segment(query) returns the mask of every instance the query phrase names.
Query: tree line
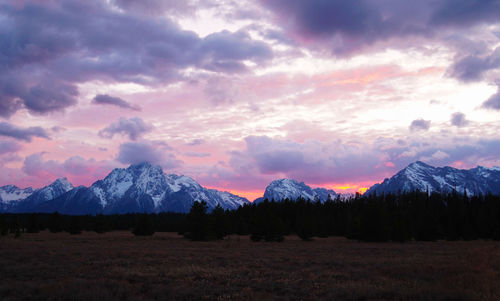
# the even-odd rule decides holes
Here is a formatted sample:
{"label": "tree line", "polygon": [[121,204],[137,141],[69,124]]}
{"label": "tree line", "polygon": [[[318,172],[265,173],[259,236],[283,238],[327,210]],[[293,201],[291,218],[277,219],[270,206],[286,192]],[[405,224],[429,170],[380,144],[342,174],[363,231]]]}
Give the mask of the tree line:
{"label": "tree line", "polygon": [[286,235],[296,234],[304,240],[310,240],[316,237],[341,236],[362,241],[396,241],[401,242],[413,240],[430,241],[442,239],[451,240],[500,239],[500,196],[488,195],[471,196],[454,192],[447,194],[416,192],[362,196],[358,194],[346,200],[328,198],[327,202],[311,201],[300,198],[296,200],[285,199],[279,202],[265,200],[258,204],[248,204],[231,211],[218,206],[209,212],[206,202],[195,202],[188,214],[174,213],[79,216],[67,216],[56,213],[50,214],[5,214],[0,216],[0,234],[11,234],[18,236],[25,232],[36,232],[47,229],[52,232],[66,231],[72,234],[78,234],[82,231],[94,231],[100,233],[116,230],[126,230],[138,235],[151,235],[156,232],[177,232],[190,240],[213,240],[222,239],[230,234],[249,235],[253,241],[282,241]]}

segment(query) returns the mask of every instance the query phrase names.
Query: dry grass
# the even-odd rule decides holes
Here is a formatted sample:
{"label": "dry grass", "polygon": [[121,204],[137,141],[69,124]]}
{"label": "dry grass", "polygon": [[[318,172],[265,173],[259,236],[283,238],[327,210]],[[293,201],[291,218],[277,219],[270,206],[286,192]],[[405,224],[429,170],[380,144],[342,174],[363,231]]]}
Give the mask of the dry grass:
{"label": "dry grass", "polygon": [[240,300],[388,300],[500,300],[500,242],[487,241],[455,242],[363,243],[340,238],[315,239],[311,242],[304,242],[295,237],[287,237],[283,243],[253,243],[246,237],[233,236],[223,241],[211,242],[189,242],[172,233],[157,233],[152,237],[135,237],[126,231],[101,234],[90,233],[74,236],[65,233],[53,234],[52,233],[25,234],[16,240],[12,237],[0,238],[0,300],[191,300],[195,299]]}

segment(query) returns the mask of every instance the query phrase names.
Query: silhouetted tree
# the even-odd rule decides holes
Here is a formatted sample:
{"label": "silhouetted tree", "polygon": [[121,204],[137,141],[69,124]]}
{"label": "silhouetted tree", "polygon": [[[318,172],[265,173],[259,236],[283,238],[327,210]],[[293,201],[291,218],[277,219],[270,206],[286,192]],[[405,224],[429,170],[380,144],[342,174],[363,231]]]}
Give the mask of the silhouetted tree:
{"label": "silhouetted tree", "polygon": [[48,223],[48,228],[50,232],[55,233],[62,232],[63,230],[63,219],[60,214],[56,211],[50,217]]}
{"label": "silhouetted tree", "polygon": [[9,228],[7,222],[6,222],[4,217],[2,216],[0,216],[0,235],[2,236],[6,236],[8,233]]}
{"label": "silhouetted tree", "polygon": [[26,232],[29,233],[38,233],[40,230],[40,225],[38,219],[38,215],[33,213],[34,214],[30,214],[26,228]]}
{"label": "silhouetted tree", "polygon": [[215,239],[219,240],[224,238],[224,236],[226,236],[228,232],[228,220],[225,214],[225,212],[223,208],[218,204],[213,210],[211,214],[212,222],[212,231],[215,237]]}
{"label": "silhouetted tree", "polygon": [[192,206],[189,213],[186,217],[186,233],[184,233],[184,236],[192,240],[200,241],[207,240],[209,229],[207,211],[208,207],[206,202],[204,201],[199,202],[195,201]]}
{"label": "silhouetted tree", "polygon": [[155,231],[154,230],[153,224],[151,218],[148,214],[142,214],[137,217],[136,218],[136,222],[134,227],[132,231],[133,234],[137,236],[148,236],[153,235]]}
{"label": "silhouetted tree", "polygon": [[304,214],[299,216],[296,220],[296,232],[299,237],[303,240],[306,241],[310,241],[315,234],[316,232],[316,228],[314,216],[310,214]]}
{"label": "silhouetted tree", "polygon": [[93,222],[92,228],[94,232],[99,233],[103,233],[107,231],[108,229],[107,224],[108,218],[107,218],[101,214],[97,214],[93,219],[92,218]]}
{"label": "silhouetted tree", "polygon": [[80,221],[80,218],[77,216],[71,216],[69,219],[67,230],[68,233],[73,235],[80,234],[82,233],[82,229]]}

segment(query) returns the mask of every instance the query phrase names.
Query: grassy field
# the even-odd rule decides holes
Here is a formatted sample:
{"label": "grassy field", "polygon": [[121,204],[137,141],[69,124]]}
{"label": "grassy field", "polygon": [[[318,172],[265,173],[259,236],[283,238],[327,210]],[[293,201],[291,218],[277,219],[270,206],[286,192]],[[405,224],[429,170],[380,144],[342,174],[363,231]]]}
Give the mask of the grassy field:
{"label": "grassy field", "polygon": [[486,241],[387,243],[365,243],[339,238],[316,239],[311,242],[304,242],[293,236],[287,237],[283,243],[253,243],[246,237],[233,236],[223,241],[211,242],[190,242],[173,233],[157,233],[151,237],[135,237],[127,232],[114,232],[102,234],[88,233],[73,236],[66,233],[55,234],[45,232],[36,234],[25,234],[16,239],[12,236],[0,238],[0,300],[183,300],[203,299],[226,300],[333,300],[389,300],[393,299],[420,300],[500,300],[500,242]]}

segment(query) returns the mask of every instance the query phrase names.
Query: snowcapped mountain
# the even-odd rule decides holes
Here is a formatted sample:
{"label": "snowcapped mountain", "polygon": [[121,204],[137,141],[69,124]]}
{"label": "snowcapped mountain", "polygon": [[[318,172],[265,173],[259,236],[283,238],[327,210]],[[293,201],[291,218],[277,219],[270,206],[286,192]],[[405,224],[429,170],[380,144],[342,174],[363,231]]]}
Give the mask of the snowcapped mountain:
{"label": "snowcapped mountain", "polygon": [[[89,187],[82,186],[74,188],[64,179],[60,179],[48,186],[36,191],[29,197],[21,202],[23,206],[18,206],[8,211],[21,212],[52,212],[56,211],[67,214],[116,214],[140,212],[150,213],[167,211],[174,212],[188,212],[195,201],[206,201],[209,209],[213,209],[219,204],[225,209],[235,209],[244,204],[249,203],[247,199],[225,192],[204,188],[192,178],[182,175],[164,174],[160,166],[154,166],[148,163],[141,163],[125,168],[117,168],[110,172],[104,179],[96,181]],[[34,194],[46,196],[43,199],[37,195],[36,202],[27,202]]]}
{"label": "snowcapped mountain", "polygon": [[10,203],[24,199],[32,194],[34,190],[30,187],[23,189],[20,188],[14,185],[8,185],[0,187],[0,202],[3,203]]}
{"label": "snowcapped mountain", "polygon": [[300,197],[314,201],[318,199],[323,202],[327,200],[329,194],[333,199],[337,195],[335,191],[322,188],[317,188],[313,189],[309,186],[302,182],[299,183],[298,181],[291,179],[280,179],[273,181],[267,186],[263,197],[256,199],[255,202],[260,202],[266,199],[278,201],[286,199],[295,200]]}
{"label": "snowcapped mountain", "polygon": [[31,194],[24,198],[17,201],[8,211],[19,212],[23,212],[40,204],[58,197],[74,188],[72,184],[68,182],[67,178],[59,178],[49,185],[39,189],[33,191]]}
{"label": "snowcapped mountain", "polygon": [[18,202],[28,197],[32,194],[34,190],[30,187],[22,189],[14,185],[8,185],[0,187],[0,211],[4,211],[13,206]]}
{"label": "snowcapped mountain", "polygon": [[389,179],[386,178],[382,183],[373,185],[366,193],[369,194],[393,193],[413,191],[417,190],[442,193],[450,192],[454,190],[461,193],[465,191],[470,195],[485,194],[489,192],[496,194],[500,194],[500,168],[496,167],[488,168],[480,166],[468,170],[452,168],[448,166],[444,167],[434,167],[419,161],[412,163]]}

